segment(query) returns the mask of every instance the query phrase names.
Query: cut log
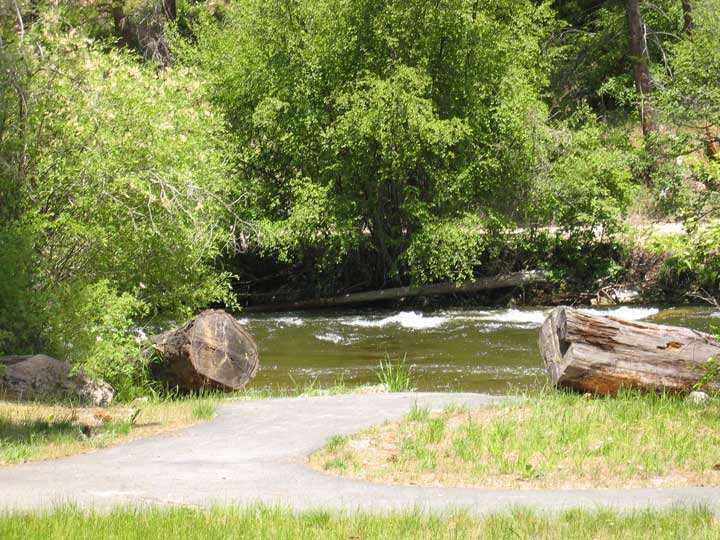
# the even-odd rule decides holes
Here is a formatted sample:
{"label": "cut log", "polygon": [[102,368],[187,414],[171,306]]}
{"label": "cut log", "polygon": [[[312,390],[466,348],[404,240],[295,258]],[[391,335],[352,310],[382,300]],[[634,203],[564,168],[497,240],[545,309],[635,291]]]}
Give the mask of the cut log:
{"label": "cut log", "polygon": [[236,319],[223,310],[206,310],[180,328],[150,338],[160,361],[153,364],[153,376],[171,387],[177,387],[183,391],[192,391],[204,389],[235,390],[243,388],[256,372],[259,361],[256,344],[253,338]]}
{"label": "cut log", "polygon": [[257,312],[317,309],[365,304],[421,296],[435,296],[453,294],[469,294],[482,291],[509,288],[547,283],[548,279],[545,273],[540,271],[524,271],[514,273],[470,280],[459,283],[453,282],[448,282],[424,285],[415,287],[403,287],[347,294],[340,296],[293,302],[280,302],[257,306],[251,306],[244,309],[248,312]]}
{"label": "cut log", "polygon": [[109,405],[113,398],[114,392],[111,386],[101,381],[92,381],[81,374],[73,374],[69,363],[60,361],[44,354],[0,357],[0,399],[42,401],[61,401],[70,400],[96,406],[102,406]]}
{"label": "cut log", "polygon": [[[685,328],[622,320],[614,317],[593,316],[570,308],[560,307],[553,310],[544,323],[539,338],[539,345],[551,383],[557,386],[602,395],[613,394],[622,388],[656,391],[689,392],[705,372],[708,360],[720,354],[720,344],[712,335]],[[720,389],[714,382],[710,387]]]}

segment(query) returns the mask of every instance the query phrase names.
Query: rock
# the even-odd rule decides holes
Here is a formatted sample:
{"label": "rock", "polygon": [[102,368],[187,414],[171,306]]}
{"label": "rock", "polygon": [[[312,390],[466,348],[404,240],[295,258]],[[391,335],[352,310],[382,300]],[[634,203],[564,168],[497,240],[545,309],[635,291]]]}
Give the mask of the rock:
{"label": "rock", "polygon": [[687,396],[686,401],[691,404],[696,405],[700,405],[705,403],[709,401],[709,397],[707,393],[700,391],[693,391]]}
{"label": "rock", "polygon": [[355,389],[354,392],[360,394],[371,394],[388,393],[389,389],[388,385],[384,383],[380,383],[375,385],[367,385],[361,386]]}
{"label": "rock", "polygon": [[36,355],[0,357],[0,394],[2,399],[61,401],[69,400],[78,401],[95,406],[102,406],[110,404],[114,396],[114,391],[110,385],[102,381],[93,381],[80,374],[72,374],[70,364],[43,354]]}

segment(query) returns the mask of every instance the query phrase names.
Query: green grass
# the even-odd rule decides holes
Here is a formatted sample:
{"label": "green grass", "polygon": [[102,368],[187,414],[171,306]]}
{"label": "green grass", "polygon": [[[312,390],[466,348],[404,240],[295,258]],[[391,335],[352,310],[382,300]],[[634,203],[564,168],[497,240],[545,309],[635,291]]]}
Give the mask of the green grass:
{"label": "green grass", "polygon": [[[598,487],[720,485],[720,408],[717,399],[700,406],[690,405],[679,396],[626,393],[614,398],[586,399],[578,395],[559,392],[548,392],[520,401],[487,407],[471,411],[454,408],[436,414],[415,405],[403,419],[353,436],[350,441],[362,439],[363,443],[342,448],[343,472],[357,478],[424,485],[561,488]],[[314,465],[331,461],[339,452],[327,447],[309,461]]]}
{"label": "green grass", "polygon": [[710,511],[704,508],[680,508],[664,512],[636,512],[621,514],[605,511],[570,511],[557,516],[547,516],[520,509],[476,519],[464,513],[455,513],[442,517],[425,515],[415,512],[374,516],[363,514],[345,514],[317,511],[298,513],[283,509],[259,506],[247,508],[218,507],[207,511],[186,508],[141,510],[129,509],[116,510],[109,514],[87,513],[71,508],[64,508],[48,514],[0,514],[0,537],[4,540],[146,540],[150,538],[181,540],[215,539],[272,540],[496,540],[604,540],[627,539],[709,540],[720,537],[720,524]]}
{"label": "green grass", "polygon": [[348,438],[344,436],[336,435],[331,437],[326,444],[326,448],[332,451],[335,451],[345,447],[348,442]]}
{"label": "green grass", "polygon": [[70,404],[23,403],[0,401],[0,466],[61,457],[86,452],[162,432],[175,429],[213,418],[216,405],[221,398],[213,394],[203,394],[197,396],[162,398],[143,398],[127,404],[120,404],[107,408],[85,408]]}
{"label": "green grass", "polygon": [[215,415],[215,407],[212,403],[205,401],[200,401],[193,405],[191,416],[193,420],[203,421],[212,419]]}
{"label": "green grass", "polygon": [[385,361],[380,361],[377,373],[378,378],[381,384],[385,386],[389,392],[405,392],[414,390],[411,371],[411,367],[407,365],[405,354],[401,360],[393,361],[387,353]]}

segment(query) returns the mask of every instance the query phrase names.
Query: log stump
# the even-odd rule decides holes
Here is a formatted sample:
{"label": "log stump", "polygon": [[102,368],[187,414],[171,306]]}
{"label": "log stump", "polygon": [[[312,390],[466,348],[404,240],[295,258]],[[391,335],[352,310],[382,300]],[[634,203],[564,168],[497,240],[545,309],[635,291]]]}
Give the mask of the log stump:
{"label": "log stump", "polygon": [[150,338],[153,343],[152,347],[159,357],[159,361],[153,364],[152,372],[156,378],[171,387],[176,387],[182,391],[195,391],[203,389],[215,389],[227,391],[242,389],[256,373],[259,361],[255,340],[234,317],[222,310],[206,310],[181,327]]}
{"label": "log stump", "polygon": [[[552,385],[600,395],[614,394],[622,388],[639,389],[652,391],[689,392],[706,371],[708,360],[720,355],[720,343],[711,335],[691,329],[625,320],[613,317],[593,316],[571,308],[560,307],[553,310],[544,323],[540,333],[539,346]],[[720,389],[718,383],[710,383],[711,389]]]}

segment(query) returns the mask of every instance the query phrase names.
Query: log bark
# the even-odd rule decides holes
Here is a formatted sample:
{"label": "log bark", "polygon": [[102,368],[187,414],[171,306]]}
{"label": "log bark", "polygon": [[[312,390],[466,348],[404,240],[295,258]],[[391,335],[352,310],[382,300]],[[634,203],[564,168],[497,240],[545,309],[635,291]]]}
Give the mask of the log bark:
{"label": "log bark", "polygon": [[151,338],[153,348],[159,357],[159,362],[153,364],[153,376],[172,387],[177,387],[183,391],[194,391],[204,389],[215,389],[228,391],[242,389],[256,373],[259,361],[256,343],[253,338],[236,319],[223,310],[206,310],[181,327]]}
{"label": "log bark", "polygon": [[[539,345],[550,380],[556,386],[602,395],[613,394],[623,388],[653,391],[690,392],[706,370],[708,360],[720,354],[720,343],[711,335],[690,329],[590,315],[570,308],[560,307],[552,311],[541,329]],[[719,389],[718,384],[712,384],[713,389]]]}
{"label": "log bark", "polygon": [[43,354],[32,355],[0,357],[0,399],[40,401],[59,401],[72,400],[96,406],[109,405],[113,398],[114,393],[112,387],[103,381],[92,381],[80,374],[73,374],[69,364]]}
{"label": "log bark", "polygon": [[420,296],[431,296],[453,294],[468,294],[488,290],[517,287],[525,285],[547,283],[547,277],[542,271],[527,271],[466,281],[461,283],[449,282],[412,287],[402,287],[357,293],[347,294],[341,296],[302,301],[273,303],[265,305],[246,307],[245,312],[259,312],[285,310],[302,310],[365,304],[390,300]]}

